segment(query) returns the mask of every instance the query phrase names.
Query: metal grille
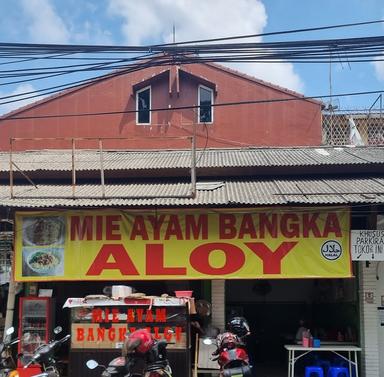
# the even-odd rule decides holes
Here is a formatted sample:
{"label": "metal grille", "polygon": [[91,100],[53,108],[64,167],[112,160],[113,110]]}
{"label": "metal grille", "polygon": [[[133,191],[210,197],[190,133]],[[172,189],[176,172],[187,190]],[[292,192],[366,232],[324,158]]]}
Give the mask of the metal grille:
{"label": "metal grille", "polygon": [[352,117],[359,133],[365,145],[384,145],[384,113],[337,113],[328,112],[323,113],[322,126],[323,144],[336,146],[339,145],[350,145],[351,143],[349,139],[350,131],[350,126],[348,121],[348,117]]}
{"label": "metal grille", "polygon": [[11,269],[11,259],[13,247],[12,248],[13,242],[13,232],[9,231],[0,232],[0,284],[3,284],[9,282],[9,280]]}

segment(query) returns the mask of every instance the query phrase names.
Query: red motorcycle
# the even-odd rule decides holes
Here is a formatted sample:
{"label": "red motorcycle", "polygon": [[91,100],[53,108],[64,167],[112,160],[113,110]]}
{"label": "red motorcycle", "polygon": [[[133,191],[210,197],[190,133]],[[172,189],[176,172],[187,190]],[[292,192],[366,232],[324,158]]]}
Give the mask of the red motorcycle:
{"label": "red motorcycle", "polygon": [[86,364],[89,369],[93,369],[99,366],[105,369],[100,376],[105,377],[172,377],[172,371],[167,358],[166,347],[168,343],[164,340],[156,341],[147,329],[139,329],[129,334],[124,343],[122,352],[122,356],[115,358],[106,366],[100,365],[94,360],[88,360]]}
{"label": "red motorcycle", "polygon": [[251,377],[251,367],[249,363],[249,357],[245,347],[245,345],[237,335],[231,332],[227,332],[218,335],[216,339],[217,349],[212,355],[214,356],[213,360],[217,360],[220,367],[220,373],[221,377]]}

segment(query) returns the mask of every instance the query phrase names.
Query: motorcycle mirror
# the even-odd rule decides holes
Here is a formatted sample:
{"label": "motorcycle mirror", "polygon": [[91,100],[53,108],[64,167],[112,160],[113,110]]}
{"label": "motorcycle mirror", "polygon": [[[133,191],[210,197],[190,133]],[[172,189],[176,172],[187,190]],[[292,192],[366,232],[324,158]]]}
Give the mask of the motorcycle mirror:
{"label": "motorcycle mirror", "polygon": [[98,362],[92,359],[91,359],[87,361],[86,364],[87,367],[92,370],[96,368],[99,365]]}
{"label": "motorcycle mirror", "polygon": [[14,327],[11,327],[6,330],[6,335],[8,336],[14,333]]}
{"label": "motorcycle mirror", "polygon": [[204,338],[203,341],[204,344],[207,345],[212,345],[213,343],[212,339],[210,338]]}
{"label": "motorcycle mirror", "polygon": [[53,331],[54,331],[55,334],[59,334],[62,330],[62,327],[60,326],[56,326],[58,327],[55,327]]}

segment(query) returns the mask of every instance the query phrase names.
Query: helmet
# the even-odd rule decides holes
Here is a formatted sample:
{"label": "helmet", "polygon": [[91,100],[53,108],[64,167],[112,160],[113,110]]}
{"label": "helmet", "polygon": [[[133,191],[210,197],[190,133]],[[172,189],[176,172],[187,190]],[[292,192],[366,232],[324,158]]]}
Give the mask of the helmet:
{"label": "helmet", "polygon": [[226,333],[219,334],[217,337],[217,345],[219,349],[227,348],[230,349],[234,348],[240,341],[236,334],[235,334],[231,332],[224,332]]}
{"label": "helmet", "polygon": [[125,341],[124,343],[123,352],[127,354],[131,353],[134,351],[141,354],[144,354],[150,350],[154,344],[154,340],[150,332],[146,329],[138,329],[131,333]]}
{"label": "helmet", "polygon": [[235,334],[239,337],[241,338],[247,335],[249,335],[250,331],[250,329],[249,325],[247,321],[244,317],[234,317],[228,321],[227,326],[228,331],[229,331]]}

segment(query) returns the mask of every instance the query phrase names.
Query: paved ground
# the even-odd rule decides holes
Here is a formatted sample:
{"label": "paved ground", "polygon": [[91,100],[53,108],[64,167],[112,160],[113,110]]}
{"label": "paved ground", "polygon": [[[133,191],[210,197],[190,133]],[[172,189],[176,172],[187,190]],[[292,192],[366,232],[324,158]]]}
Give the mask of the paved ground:
{"label": "paved ground", "polygon": [[287,367],[276,366],[270,365],[266,366],[262,366],[256,365],[255,373],[254,376],[257,377],[287,377]]}

